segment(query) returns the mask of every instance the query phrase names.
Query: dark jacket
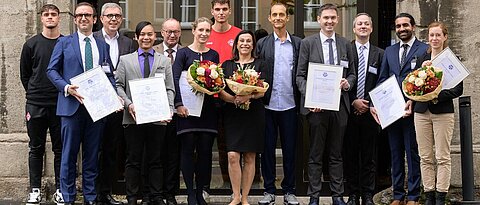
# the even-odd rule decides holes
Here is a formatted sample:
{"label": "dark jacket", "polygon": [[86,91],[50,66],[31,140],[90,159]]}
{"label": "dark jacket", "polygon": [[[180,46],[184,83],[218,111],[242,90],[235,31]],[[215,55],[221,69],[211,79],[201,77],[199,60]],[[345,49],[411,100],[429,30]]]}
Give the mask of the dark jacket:
{"label": "dark jacket", "polygon": [[[454,87],[450,89],[442,90],[439,94],[437,100],[438,100],[437,104],[431,101],[427,102],[416,102],[414,105],[414,112],[419,113],[423,113],[427,111],[427,108],[432,114],[450,113],[454,113],[454,108],[453,99],[458,97],[463,94],[463,81]],[[415,68],[421,67],[422,63],[427,60],[431,60],[431,53],[426,53],[418,59]]]}
{"label": "dark jacket", "polygon": [[[266,68],[264,72],[265,72],[265,80],[270,86],[264,96],[263,101],[265,105],[269,105],[270,100],[272,91],[272,86],[274,74],[275,50],[275,39],[273,33],[272,33],[267,36],[261,39],[257,42],[256,51],[257,56],[265,61]],[[298,108],[299,104],[300,95],[295,80],[297,64],[298,64],[298,58],[301,41],[301,38],[291,35],[290,36],[293,47],[293,60],[292,79],[292,83],[296,107]]]}
{"label": "dark jacket", "polygon": [[[133,41],[127,37],[120,34],[117,40],[119,51],[119,57],[123,55],[131,53],[135,51],[135,49],[133,45]],[[98,31],[94,32],[94,36],[105,41],[105,39],[102,33],[102,29]],[[119,63],[118,62],[121,60],[117,60],[117,65],[113,65],[115,71]]]}

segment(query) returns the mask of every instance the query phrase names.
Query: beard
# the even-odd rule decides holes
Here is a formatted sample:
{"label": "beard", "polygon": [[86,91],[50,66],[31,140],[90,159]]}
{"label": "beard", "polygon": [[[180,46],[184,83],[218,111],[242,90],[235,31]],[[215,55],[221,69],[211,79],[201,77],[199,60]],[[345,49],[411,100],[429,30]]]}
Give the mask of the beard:
{"label": "beard", "polygon": [[402,41],[406,41],[411,39],[413,35],[413,31],[410,31],[406,30],[408,31],[396,32],[397,37],[401,39]]}

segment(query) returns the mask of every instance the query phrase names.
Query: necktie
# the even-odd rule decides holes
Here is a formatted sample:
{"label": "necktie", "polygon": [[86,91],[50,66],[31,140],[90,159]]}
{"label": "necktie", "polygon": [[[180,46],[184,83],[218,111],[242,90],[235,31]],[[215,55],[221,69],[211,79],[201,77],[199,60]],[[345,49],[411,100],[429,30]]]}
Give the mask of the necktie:
{"label": "necktie", "polygon": [[333,44],[332,46],[333,39],[329,38],[330,39],[327,39],[328,44],[329,42],[329,63],[330,65],[334,65],[335,63],[334,64],[334,59]]}
{"label": "necktie", "polygon": [[144,56],[144,78],[148,78],[150,74],[150,67],[149,58],[149,54],[148,52],[144,52],[142,55]]}
{"label": "necktie", "polygon": [[362,99],[364,98],[365,76],[366,78],[365,69],[365,65],[366,65],[365,61],[365,57],[363,53],[363,52],[366,48],[363,44],[361,47],[360,45],[358,69],[357,94],[357,98]]}
{"label": "necktie", "polygon": [[402,54],[401,59],[400,69],[402,69],[405,63],[405,59],[406,59],[407,52],[409,45],[407,44],[403,44],[402,46],[403,50]]}
{"label": "necktie", "polygon": [[168,55],[167,57],[169,57],[171,61],[172,66],[174,62],[173,54],[174,50],[170,48],[165,51],[169,54]]}
{"label": "necktie", "polygon": [[84,40],[86,41],[85,48],[85,69],[86,71],[92,69],[93,67],[93,58],[92,49],[90,41],[90,38],[86,37]]}

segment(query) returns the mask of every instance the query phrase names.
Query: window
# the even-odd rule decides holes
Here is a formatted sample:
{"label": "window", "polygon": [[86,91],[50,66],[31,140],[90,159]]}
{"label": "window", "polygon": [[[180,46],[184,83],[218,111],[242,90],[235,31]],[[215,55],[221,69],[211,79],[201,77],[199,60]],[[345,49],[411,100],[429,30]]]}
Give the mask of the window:
{"label": "window", "polygon": [[155,21],[163,21],[168,18],[170,18],[173,16],[172,13],[172,0],[155,0],[154,11],[154,17]]}
{"label": "window", "polygon": [[123,17],[123,21],[121,27],[120,25],[120,29],[128,29],[129,20],[128,19],[128,0],[120,0],[119,3],[119,4],[122,9]]}
{"label": "window", "polygon": [[305,4],[304,9],[304,18],[305,16],[304,23],[304,27],[307,28],[319,28],[319,25],[317,21],[317,12],[320,7],[323,3],[322,0],[309,0],[308,3]]}
{"label": "window", "polygon": [[181,24],[182,28],[191,28],[191,23],[195,21],[197,17],[197,1],[199,0],[182,0],[181,11],[182,11]]}
{"label": "window", "polygon": [[257,7],[257,1],[259,0],[243,0],[242,5],[242,29],[245,30],[249,30],[253,31],[257,30],[257,23],[258,15],[256,5]]}

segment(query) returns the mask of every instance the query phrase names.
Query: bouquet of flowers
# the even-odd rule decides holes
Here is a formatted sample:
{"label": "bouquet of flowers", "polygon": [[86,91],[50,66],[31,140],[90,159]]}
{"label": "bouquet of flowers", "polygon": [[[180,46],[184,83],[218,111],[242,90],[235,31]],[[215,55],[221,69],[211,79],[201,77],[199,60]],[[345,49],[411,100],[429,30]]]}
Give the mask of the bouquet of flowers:
{"label": "bouquet of flowers", "polygon": [[[254,66],[247,66],[244,68],[242,68],[239,65],[238,68],[229,79],[226,79],[226,83],[233,92],[238,95],[246,95],[254,93],[265,93],[269,86],[269,84],[260,79],[260,73],[254,70]],[[239,108],[246,110],[250,109],[249,108],[250,103],[249,101],[245,103],[240,105],[239,104]]]}
{"label": "bouquet of flowers", "polygon": [[441,69],[430,66],[425,66],[413,71],[407,75],[402,84],[402,89],[406,97],[412,100],[421,102],[425,102],[433,100],[437,98],[442,88],[443,77],[443,73]]}
{"label": "bouquet of flowers", "polygon": [[192,86],[194,92],[199,92],[211,95],[215,94],[221,91],[225,87],[223,69],[218,65],[210,61],[206,60],[201,61],[195,60],[189,68],[187,74],[187,79],[188,83]]}

